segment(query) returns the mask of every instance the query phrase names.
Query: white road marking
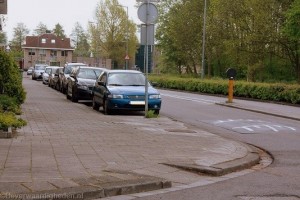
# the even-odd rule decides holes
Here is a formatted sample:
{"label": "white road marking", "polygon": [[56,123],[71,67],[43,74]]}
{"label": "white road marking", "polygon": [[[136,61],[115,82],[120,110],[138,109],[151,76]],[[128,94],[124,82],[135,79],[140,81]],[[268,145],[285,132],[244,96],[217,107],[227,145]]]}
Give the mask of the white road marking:
{"label": "white road marking", "polygon": [[[264,121],[260,120],[244,119],[238,119],[234,120],[232,119],[229,119],[225,120],[219,120],[214,122],[215,125],[219,126],[232,127],[232,129],[242,129],[245,131],[254,132],[255,129],[268,129],[274,132],[278,132],[281,130],[288,129],[294,131],[296,131],[296,128],[288,126],[278,125],[279,124],[274,124],[271,122]],[[241,126],[236,126],[236,125],[240,125]]]}
{"label": "white road marking", "polygon": [[161,93],[162,97],[163,96],[174,98],[183,100],[196,102],[200,103],[209,104],[215,104],[216,102],[216,101],[204,99],[196,98],[187,97],[175,95]]}

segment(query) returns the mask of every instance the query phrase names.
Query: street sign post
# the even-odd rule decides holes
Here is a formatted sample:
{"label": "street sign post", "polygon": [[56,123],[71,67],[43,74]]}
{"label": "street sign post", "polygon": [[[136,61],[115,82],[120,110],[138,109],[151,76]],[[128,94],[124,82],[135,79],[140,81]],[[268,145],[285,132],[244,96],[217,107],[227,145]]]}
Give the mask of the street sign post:
{"label": "street sign post", "polygon": [[[156,21],[158,17],[158,10],[156,6],[152,3],[150,3],[154,1],[148,0],[143,0],[144,4],[143,2],[138,9],[138,16],[139,18],[144,24],[141,29],[141,39],[145,40],[140,42],[145,43],[145,55],[144,53],[145,61],[145,77],[146,75],[145,82],[145,117],[147,116],[148,110],[148,59],[148,45],[152,45],[154,44],[154,24]],[[151,38],[153,41],[150,41]]]}

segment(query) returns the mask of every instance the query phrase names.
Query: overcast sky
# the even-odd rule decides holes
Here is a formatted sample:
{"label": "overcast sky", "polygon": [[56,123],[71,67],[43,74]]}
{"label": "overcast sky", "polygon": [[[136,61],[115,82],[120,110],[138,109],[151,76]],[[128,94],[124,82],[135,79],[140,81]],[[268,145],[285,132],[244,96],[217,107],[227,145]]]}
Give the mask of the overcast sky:
{"label": "overcast sky", "polygon": [[[63,26],[66,35],[69,37],[76,22],[79,22],[84,29],[87,29],[88,21],[94,21],[95,11],[96,7],[100,0],[8,0],[8,13],[6,16],[6,20],[5,25],[2,30],[7,33],[8,40],[10,41],[13,36],[13,30],[20,22],[24,23],[29,30],[31,35],[40,22],[47,25],[48,29],[53,29],[57,23]],[[136,4],[136,0],[119,0],[119,3],[124,6],[128,6],[129,14],[129,18],[133,20],[137,23],[140,23],[137,16],[137,9],[133,6]]]}

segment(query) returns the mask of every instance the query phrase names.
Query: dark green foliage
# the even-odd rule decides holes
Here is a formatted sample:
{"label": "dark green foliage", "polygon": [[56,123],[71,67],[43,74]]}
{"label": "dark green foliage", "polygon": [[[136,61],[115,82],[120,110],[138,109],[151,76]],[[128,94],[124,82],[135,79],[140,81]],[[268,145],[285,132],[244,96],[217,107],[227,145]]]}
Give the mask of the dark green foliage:
{"label": "dark green foliage", "polygon": [[[241,81],[235,81],[234,88],[234,96],[237,97],[251,98],[256,99],[270,101],[283,102],[295,104],[300,104],[300,84],[286,84],[256,83]],[[181,90],[203,93],[219,95],[228,95],[228,80],[211,80],[195,78],[182,78],[166,76],[153,76],[153,75],[149,77],[149,81],[156,82],[158,87],[170,89],[174,89]]]}
{"label": "dark green foliage", "polygon": [[6,52],[0,51],[0,130],[7,130],[8,127],[19,128],[26,125],[26,122],[22,119],[16,117],[16,114],[21,114],[20,105],[24,102],[26,94],[22,85],[22,79],[19,69],[14,61],[11,56],[9,56]]}
{"label": "dark green foliage", "polygon": [[20,75],[20,72],[18,67],[12,58],[6,52],[0,51],[0,94],[5,94],[11,97],[15,98],[18,104],[22,104],[24,102],[26,94],[22,86],[22,79]]}
{"label": "dark green foliage", "polygon": [[20,107],[17,102],[15,98],[7,96],[8,95],[0,95],[0,112],[12,112],[16,114],[21,114],[21,110]]}

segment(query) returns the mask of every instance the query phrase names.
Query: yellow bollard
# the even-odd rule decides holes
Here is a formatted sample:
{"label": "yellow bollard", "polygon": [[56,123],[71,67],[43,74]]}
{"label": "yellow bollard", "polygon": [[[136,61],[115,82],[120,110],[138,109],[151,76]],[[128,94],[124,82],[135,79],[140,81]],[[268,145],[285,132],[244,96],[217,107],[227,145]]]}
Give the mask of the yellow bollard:
{"label": "yellow bollard", "polygon": [[233,101],[233,92],[234,80],[233,79],[229,79],[228,94],[228,99],[227,103],[232,103]]}

